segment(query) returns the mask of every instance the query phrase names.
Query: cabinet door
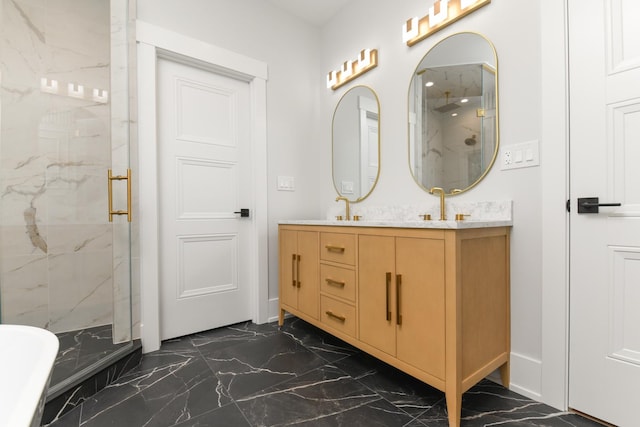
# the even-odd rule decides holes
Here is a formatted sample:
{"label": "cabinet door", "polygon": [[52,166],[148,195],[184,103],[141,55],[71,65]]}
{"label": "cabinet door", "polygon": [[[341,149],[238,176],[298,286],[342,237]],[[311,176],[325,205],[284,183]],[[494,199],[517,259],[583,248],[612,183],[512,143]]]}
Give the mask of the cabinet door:
{"label": "cabinet door", "polygon": [[358,288],[359,336],[360,340],[381,350],[391,355],[395,355],[396,350],[395,323],[395,294],[393,285],[395,270],[395,245],[393,237],[360,235],[358,242]]}
{"label": "cabinet door", "polygon": [[298,255],[297,244],[297,231],[287,230],[280,230],[279,235],[280,255],[279,253],[280,279],[279,283],[281,303],[297,309],[297,295],[298,295],[296,279],[296,272],[297,264],[294,257]]}
{"label": "cabinet door", "polygon": [[298,309],[308,315],[316,319],[318,318],[319,304],[319,236],[318,232],[313,232],[299,231],[297,240],[299,260],[297,268],[298,274]]}
{"label": "cabinet door", "polygon": [[445,308],[444,241],[440,240],[413,238],[396,238],[396,291],[398,314],[401,320],[397,328],[397,358],[439,378],[445,380]]}

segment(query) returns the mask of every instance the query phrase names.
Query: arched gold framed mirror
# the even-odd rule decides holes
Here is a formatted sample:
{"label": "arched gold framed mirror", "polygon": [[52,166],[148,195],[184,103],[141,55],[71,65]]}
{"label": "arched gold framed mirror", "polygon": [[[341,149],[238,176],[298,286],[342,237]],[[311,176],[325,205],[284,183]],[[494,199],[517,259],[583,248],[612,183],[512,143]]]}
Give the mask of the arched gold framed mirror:
{"label": "arched gold framed mirror", "polygon": [[351,202],[358,202],[364,200],[373,190],[377,182],[380,168],[380,107],[378,97],[372,89],[366,86],[354,86],[341,97],[335,109],[332,124],[332,174],[334,186],[339,196],[346,197]]}
{"label": "arched gold framed mirror", "polygon": [[493,44],[485,37],[477,33],[463,32],[445,38],[428,51],[416,68],[411,81],[408,94],[409,162],[411,173],[417,183],[425,190],[435,187],[443,188],[448,195],[457,194],[469,190],[479,183],[490,170],[498,153],[499,138],[498,123],[498,72],[497,55]]}

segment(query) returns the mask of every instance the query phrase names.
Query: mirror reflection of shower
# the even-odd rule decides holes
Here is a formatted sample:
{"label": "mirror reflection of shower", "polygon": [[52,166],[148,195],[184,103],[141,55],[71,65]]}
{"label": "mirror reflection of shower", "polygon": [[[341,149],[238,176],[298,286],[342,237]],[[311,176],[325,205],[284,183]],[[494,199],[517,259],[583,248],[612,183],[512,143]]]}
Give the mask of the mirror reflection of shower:
{"label": "mirror reflection of shower", "polygon": [[409,134],[409,163],[413,178],[425,191],[434,186],[444,188],[448,194],[456,194],[470,188],[480,181],[492,165],[496,155],[498,143],[497,66],[497,58],[491,42],[477,33],[459,33],[448,37],[437,43],[422,59],[418,65],[409,86],[408,114]]}

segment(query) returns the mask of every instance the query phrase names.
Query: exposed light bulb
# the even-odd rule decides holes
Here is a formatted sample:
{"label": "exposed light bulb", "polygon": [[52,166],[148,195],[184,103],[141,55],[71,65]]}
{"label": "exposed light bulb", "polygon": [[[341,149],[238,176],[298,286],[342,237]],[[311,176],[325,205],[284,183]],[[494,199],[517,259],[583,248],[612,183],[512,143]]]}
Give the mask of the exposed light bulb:
{"label": "exposed light bulb", "polygon": [[410,40],[418,36],[419,21],[418,17],[413,17],[405,22],[403,25],[403,44]]}
{"label": "exposed light bulb", "polygon": [[341,76],[344,78],[351,76],[353,72],[353,61],[349,60],[343,63],[341,71]]}
{"label": "exposed light bulb", "polygon": [[371,49],[363,49],[358,57],[358,67],[361,69],[371,64]]}
{"label": "exposed light bulb", "polygon": [[[435,3],[429,9],[429,27],[433,27],[438,24],[444,21],[448,16],[448,0],[440,0]],[[435,9],[436,5],[439,5],[439,12],[436,14]]]}
{"label": "exposed light bulb", "polygon": [[327,88],[331,88],[333,86],[337,83],[337,72],[335,71],[330,71],[327,75]]}
{"label": "exposed light bulb", "polygon": [[470,6],[474,5],[479,0],[460,0],[461,10],[463,10]]}

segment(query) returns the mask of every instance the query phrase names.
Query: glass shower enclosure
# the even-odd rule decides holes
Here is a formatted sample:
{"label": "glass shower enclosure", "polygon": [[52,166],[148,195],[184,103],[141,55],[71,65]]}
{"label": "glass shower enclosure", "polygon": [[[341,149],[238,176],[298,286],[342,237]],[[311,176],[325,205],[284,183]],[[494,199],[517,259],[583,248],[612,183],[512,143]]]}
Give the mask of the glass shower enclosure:
{"label": "glass shower enclosure", "polygon": [[[134,336],[132,313],[131,266],[131,224],[123,212],[131,212],[130,181],[125,180],[130,160],[129,0],[0,0],[0,323],[40,326],[56,333],[60,339],[61,349],[52,378],[50,393],[57,393],[76,378],[101,368],[116,355],[130,347]],[[116,212],[110,223],[109,208]],[[108,180],[110,169],[115,180]]]}

